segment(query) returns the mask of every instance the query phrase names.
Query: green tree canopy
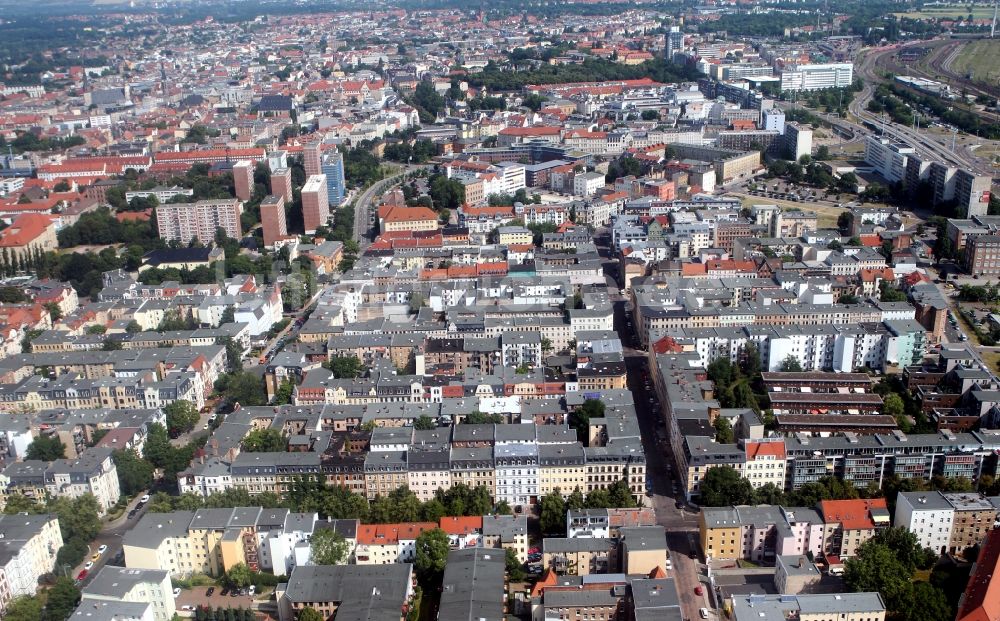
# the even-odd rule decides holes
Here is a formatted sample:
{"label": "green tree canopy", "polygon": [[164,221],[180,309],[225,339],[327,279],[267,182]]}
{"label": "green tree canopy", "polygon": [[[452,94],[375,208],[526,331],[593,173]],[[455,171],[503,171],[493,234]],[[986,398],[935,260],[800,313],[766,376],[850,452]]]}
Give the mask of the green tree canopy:
{"label": "green tree canopy", "polygon": [[175,436],[191,431],[199,421],[199,413],[196,407],[192,402],[185,400],[178,400],[171,403],[164,408],[168,432],[171,436]]}
{"label": "green tree canopy", "polygon": [[242,450],[248,452],[281,452],[287,449],[288,441],[288,437],[277,429],[270,428],[268,429],[257,429],[249,432],[242,442]]}
{"label": "green tree canopy", "polygon": [[542,497],[539,503],[540,511],[540,527],[543,533],[548,533],[552,534],[557,533],[561,534],[565,533],[566,527],[566,504],[561,492],[557,487],[556,489]]}
{"label": "green tree canopy", "polygon": [[447,534],[438,527],[421,533],[415,541],[415,555],[414,568],[422,585],[436,585],[440,583],[446,563],[448,554],[450,548]]}
{"label": "green tree canopy", "polygon": [[349,545],[342,535],[333,529],[323,528],[313,533],[310,543],[311,549],[311,560],[314,565],[341,565],[347,561],[349,553]]}
{"label": "green tree canopy", "polygon": [[700,504],[704,506],[716,507],[734,505],[752,504],[754,500],[754,491],[749,481],[741,476],[735,469],[727,465],[713,467],[708,469],[700,485]]}
{"label": "green tree canopy", "polygon": [[49,462],[59,459],[65,458],[65,447],[60,439],[56,436],[41,435],[36,437],[28,447],[26,454],[26,459],[33,460],[39,460]]}

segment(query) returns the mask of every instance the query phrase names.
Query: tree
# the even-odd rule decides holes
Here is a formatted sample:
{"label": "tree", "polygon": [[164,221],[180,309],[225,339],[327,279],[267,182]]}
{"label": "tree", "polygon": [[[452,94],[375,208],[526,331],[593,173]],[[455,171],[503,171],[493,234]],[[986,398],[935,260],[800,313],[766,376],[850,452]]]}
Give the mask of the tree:
{"label": "tree", "polygon": [[735,435],[730,421],[725,416],[718,416],[713,424],[716,434],[716,442],[722,444],[731,444],[735,442]]}
{"label": "tree", "polygon": [[504,420],[501,414],[488,414],[475,410],[464,417],[461,424],[502,424]]}
{"label": "tree", "polygon": [[80,590],[74,583],[72,578],[60,576],[49,590],[45,607],[46,619],[53,621],[63,621],[70,616],[79,603],[81,596]]}
{"label": "tree", "polygon": [[773,483],[768,483],[754,490],[754,504],[779,505],[785,503],[785,498],[783,490]]}
{"label": "tree", "polygon": [[577,510],[585,508],[585,499],[579,486],[577,486],[571,494],[566,499],[566,508],[572,510]]}
{"label": "tree", "polygon": [[120,449],[113,452],[113,459],[115,464],[121,491],[126,495],[131,496],[149,488],[153,482],[153,465],[143,459],[132,449]]}
{"label": "tree", "polygon": [[216,381],[215,388],[217,392],[224,393],[232,401],[244,406],[261,406],[267,404],[267,398],[262,379],[251,372],[241,370],[233,373],[223,375]]}
{"label": "tree", "polygon": [[142,327],[136,320],[131,320],[125,327],[126,333],[132,334],[142,332]]}
{"label": "tree", "polygon": [[523,565],[518,558],[512,547],[505,548],[505,564],[509,582],[522,582],[526,577]]}
{"label": "tree", "polygon": [[282,452],[287,449],[288,439],[279,429],[268,428],[270,429],[259,429],[253,430],[247,434],[242,443],[242,450],[246,452]]}
{"label": "tree", "polygon": [[84,541],[92,541],[100,531],[101,521],[99,517],[100,505],[92,494],[88,493],[76,498],[58,497],[49,502],[49,511],[57,515],[61,531],[64,541],[77,537]]}
{"label": "tree", "polygon": [[917,581],[907,585],[894,608],[901,621],[937,621],[951,619],[954,615],[945,593],[942,589],[927,582]]}
{"label": "tree", "polygon": [[731,466],[724,465],[710,468],[705,474],[700,486],[700,505],[713,507],[735,505],[753,504],[754,494],[752,486],[748,480],[744,478]]}
{"label": "tree", "polygon": [[540,499],[540,527],[543,533],[565,533],[566,529],[566,504],[559,488],[557,488]]}
{"label": "tree", "polygon": [[415,555],[414,568],[422,585],[439,585],[446,563],[448,554],[450,549],[448,536],[440,527],[422,532],[415,541]]}
{"label": "tree", "polygon": [[164,408],[168,432],[171,436],[175,437],[192,430],[199,421],[199,413],[194,404],[186,400],[178,400],[171,403]]}
{"label": "tree", "polygon": [[798,358],[791,354],[789,354],[782,362],[780,368],[781,372],[802,372],[803,370],[801,363]]}
{"label": "tree", "polygon": [[586,445],[589,437],[589,427],[591,418],[602,418],[605,414],[605,406],[603,402],[597,399],[586,399],[582,406],[570,413],[568,423],[570,427],[576,430],[578,439]]}
{"label": "tree", "polygon": [[28,447],[26,454],[26,459],[31,460],[39,460],[49,462],[59,459],[65,458],[65,447],[60,439],[56,436],[51,436],[41,435],[36,437]]}
{"label": "tree", "polygon": [[437,424],[434,419],[426,415],[422,415],[414,420],[413,427],[417,430],[431,430],[436,428]]}
{"label": "tree", "polygon": [[311,562],[316,565],[340,565],[346,563],[349,553],[349,545],[342,535],[331,528],[322,528],[313,533],[311,540]]}
{"label": "tree", "polygon": [[14,598],[8,605],[4,614],[4,621],[38,621],[43,618],[43,609],[41,601],[38,597],[25,595]]}
{"label": "tree", "polygon": [[615,508],[634,508],[636,505],[635,499],[629,487],[625,475],[608,488],[610,507]]}
{"label": "tree", "polygon": [[889,546],[870,540],[860,547],[856,556],[847,560],[845,564],[844,582],[851,592],[880,592],[890,607],[905,593],[912,576],[912,571],[899,560]]}
{"label": "tree", "polygon": [[310,607],[305,607],[298,612],[297,621],[326,621],[322,614]]}
{"label": "tree", "polygon": [[324,366],[330,370],[336,379],[352,379],[360,376],[364,369],[362,362],[357,357],[351,356],[332,356]]}
{"label": "tree", "polygon": [[247,565],[243,563],[238,563],[230,568],[225,574],[224,580],[229,587],[243,588],[250,585],[253,577],[252,573]]}
{"label": "tree", "polygon": [[295,385],[292,380],[288,379],[283,381],[275,392],[273,403],[276,405],[283,405],[291,403]]}
{"label": "tree", "polygon": [[905,407],[902,399],[898,394],[890,393],[884,397],[883,404],[883,414],[897,418],[903,415]]}

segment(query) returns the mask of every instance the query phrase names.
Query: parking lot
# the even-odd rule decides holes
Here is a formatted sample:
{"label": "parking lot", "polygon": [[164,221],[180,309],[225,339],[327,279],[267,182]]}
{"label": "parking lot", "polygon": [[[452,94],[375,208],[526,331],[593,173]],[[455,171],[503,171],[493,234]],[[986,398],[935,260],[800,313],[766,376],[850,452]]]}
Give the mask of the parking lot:
{"label": "parking lot", "polygon": [[[189,589],[182,589],[175,599],[176,608],[179,612],[184,611],[190,612],[199,606],[244,608],[250,608],[256,596],[235,594],[222,587],[202,586]],[[211,595],[207,594],[211,588]]]}

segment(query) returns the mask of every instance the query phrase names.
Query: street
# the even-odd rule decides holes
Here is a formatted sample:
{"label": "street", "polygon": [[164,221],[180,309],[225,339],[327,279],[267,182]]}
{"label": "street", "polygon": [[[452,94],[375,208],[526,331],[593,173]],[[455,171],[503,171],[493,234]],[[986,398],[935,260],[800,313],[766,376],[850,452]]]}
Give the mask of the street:
{"label": "street", "polygon": [[[122,536],[135,526],[145,513],[146,505],[139,507],[140,494],[129,503],[123,515],[116,520],[104,524],[96,539],[91,543],[89,552],[81,564],[70,570],[68,566],[57,568],[57,572],[61,572],[75,579],[91,559],[91,555],[95,553],[101,545],[108,545],[107,549],[88,571],[87,576],[78,584],[81,588],[89,583],[97,572],[105,565],[124,566],[124,558],[116,558],[119,554],[123,554]],[[133,517],[128,517],[130,511],[137,508],[139,509]]]}
{"label": "street", "polygon": [[[626,311],[627,302],[625,298],[617,294],[618,285],[610,286],[615,313],[614,326],[623,344],[627,373],[627,384],[633,395],[646,461],[647,482],[650,489],[649,498],[659,524],[665,528],[668,552],[673,568],[666,573],[675,580],[683,618],[691,620],[698,618],[700,607],[713,608],[707,599],[709,592],[707,581],[698,553],[698,513],[678,506],[678,500],[683,500],[683,495],[678,493],[671,473],[676,473],[676,462],[666,438],[664,424],[655,392],[649,381],[649,367],[646,351],[632,347],[639,343],[630,316]],[[605,275],[613,278],[617,271],[618,260],[611,258],[611,248],[598,247],[604,260]],[[607,244],[607,237],[597,236],[597,244]],[[697,595],[695,590],[701,584],[705,595]]]}

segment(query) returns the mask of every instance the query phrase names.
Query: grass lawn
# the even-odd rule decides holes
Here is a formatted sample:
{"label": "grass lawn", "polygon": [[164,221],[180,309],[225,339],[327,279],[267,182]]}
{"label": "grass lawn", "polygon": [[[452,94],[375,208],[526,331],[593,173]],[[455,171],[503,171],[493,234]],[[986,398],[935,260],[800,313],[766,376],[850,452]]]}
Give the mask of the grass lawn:
{"label": "grass lawn", "polygon": [[[997,62],[997,58],[1000,53],[1000,40],[981,39],[967,42],[950,67],[957,73],[963,75],[972,72],[974,79],[986,81],[989,73],[1000,75],[1000,66]],[[992,10],[988,16],[992,19]]]}
{"label": "grass lawn", "polygon": [[[895,13],[896,17],[905,17],[915,19],[935,19],[940,18],[949,19],[964,18],[968,16],[970,12],[966,6],[960,5],[950,5],[952,6],[934,7],[926,7],[918,11]],[[975,6],[971,12],[975,19],[992,19],[993,13],[993,8],[984,6]]]}
{"label": "grass lawn", "polygon": [[805,211],[812,211],[816,213],[818,217],[817,225],[821,228],[836,228],[838,216],[847,210],[843,208],[839,208],[827,205],[779,200],[765,197],[747,196],[740,194],[741,199],[744,207],[749,207],[755,205],[777,205],[784,208],[793,208]]}
{"label": "grass lawn", "polygon": [[998,370],[1000,363],[1000,352],[989,350],[980,350],[980,355],[990,371],[993,372]]}

